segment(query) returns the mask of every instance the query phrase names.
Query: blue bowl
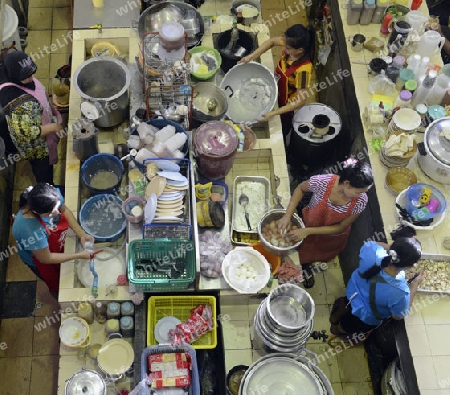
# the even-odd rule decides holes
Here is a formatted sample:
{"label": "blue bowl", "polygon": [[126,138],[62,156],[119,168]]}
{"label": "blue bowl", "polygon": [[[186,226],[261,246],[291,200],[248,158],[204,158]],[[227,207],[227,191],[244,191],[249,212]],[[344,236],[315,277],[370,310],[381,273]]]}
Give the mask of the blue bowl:
{"label": "blue bowl", "polygon": [[[81,168],[81,178],[83,182],[90,191],[92,195],[100,194],[104,193],[108,194],[117,192],[120,185],[121,184],[125,169],[120,159],[113,155],[105,153],[100,153],[88,158],[83,164]],[[105,182],[104,187],[101,186],[101,182]]]}
{"label": "blue bowl", "polygon": [[125,215],[122,211],[122,200],[114,194],[98,194],[88,199],[81,207],[79,214],[80,225],[86,233],[94,237],[96,242],[113,242],[119,239],[125,231],[127,222]]}

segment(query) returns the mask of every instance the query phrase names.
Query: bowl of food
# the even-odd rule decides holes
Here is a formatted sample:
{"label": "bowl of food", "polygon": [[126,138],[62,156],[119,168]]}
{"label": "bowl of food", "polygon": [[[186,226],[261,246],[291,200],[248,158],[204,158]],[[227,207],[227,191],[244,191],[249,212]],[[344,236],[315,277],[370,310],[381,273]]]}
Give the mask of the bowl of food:
{"label": "bowl of food", "polygon": [[[266,213],[261,219],[258,225],[258,234],[261,242],[266,250],[274,255],[281,256],[287,255],[295,250],[299,247],[303,240],[294,243],[287,238],[286,235],[282,235],[278,230],[278,222],[284,215],[286,211],[283,209],[273,209]],[[295,212],[291,220],[291,229],[305,228],[305,226],[302,220]]]}
{"label": "bowl of food", "polygon": [[222,59],[220,53],[215,49],[210,47],[204,46],[196,46],[188,51],[191,56],[190,63],[190,73],[196,78],[200,80],[206,80],[214,76],[217,71],[220,67],[222,63]]}

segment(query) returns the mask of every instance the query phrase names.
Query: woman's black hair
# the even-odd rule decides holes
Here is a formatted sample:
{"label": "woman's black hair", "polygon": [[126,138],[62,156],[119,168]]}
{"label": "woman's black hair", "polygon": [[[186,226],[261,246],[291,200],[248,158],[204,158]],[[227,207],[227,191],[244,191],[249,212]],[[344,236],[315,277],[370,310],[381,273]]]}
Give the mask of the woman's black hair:
{"label": "woman's black hair", "polygon": [[374,179],[372,170],[368,163],[355,160],[355,159],[344,161],[344,165],[338,173],[339,177],[339,184],[341,184],[345,181],[349,181],[350,185],[355,188],[365,188],[372,185],[374,183]]}
{"label": "woman's black hair", "polygon": [[38,214],[43,214],[50,213],[54,209],[56,204],[60,201],[60,197],[56,189],[52,185],[45,183],[40,183],[33,187],[34,188],[29,187],[21,194],[19,204],[21,208],[25,207],[27,204],[29,210]]}
{"label": "woman's black hair", "polygon": [[391,265],[397,268],[405,268],[410,267],[420,259],[422,252],[420,241],[413,237],[400,237],[395,240],[391,246],[387,256],[383,258],[380,266],[375,264],[366,271],[359,275],[363,278],[368,280],[379,273],[381,269]]}
{"label": "woman's black hair", "polygon": [[300,24],[295,24],[287,29],[284,34],[285,38],[285,44],[295,49],[304,48],[306,55],[307,53],[312,61],[314,59],[315,45],[315,30],[311,25],[307,27]]}

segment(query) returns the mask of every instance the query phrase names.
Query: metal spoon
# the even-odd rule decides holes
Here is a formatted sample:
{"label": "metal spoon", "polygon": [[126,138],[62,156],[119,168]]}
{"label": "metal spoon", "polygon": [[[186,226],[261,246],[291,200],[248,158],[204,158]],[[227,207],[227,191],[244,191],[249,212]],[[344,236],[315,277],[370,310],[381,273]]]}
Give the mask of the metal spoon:
{"label": "metal spoon", "polygon": [[242,193],[239,198],[239,204],[244,208],[246,223],[247,221],[248,230],[252,230],[249,219],[249,215],[247,211],[247,206],[249,202],[249,200],[248,196],[243,193]]}

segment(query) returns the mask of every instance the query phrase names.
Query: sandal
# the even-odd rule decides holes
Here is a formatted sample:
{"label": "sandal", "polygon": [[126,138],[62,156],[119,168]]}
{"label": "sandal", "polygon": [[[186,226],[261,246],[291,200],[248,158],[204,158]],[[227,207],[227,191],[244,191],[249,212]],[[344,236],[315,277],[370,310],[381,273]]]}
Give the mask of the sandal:
{"label": "sandal", "polygon": [[308,289],[313,287],[315,284],[315,277],[311,265],[305,265],[305,269],[303,269],[303,286]]}

